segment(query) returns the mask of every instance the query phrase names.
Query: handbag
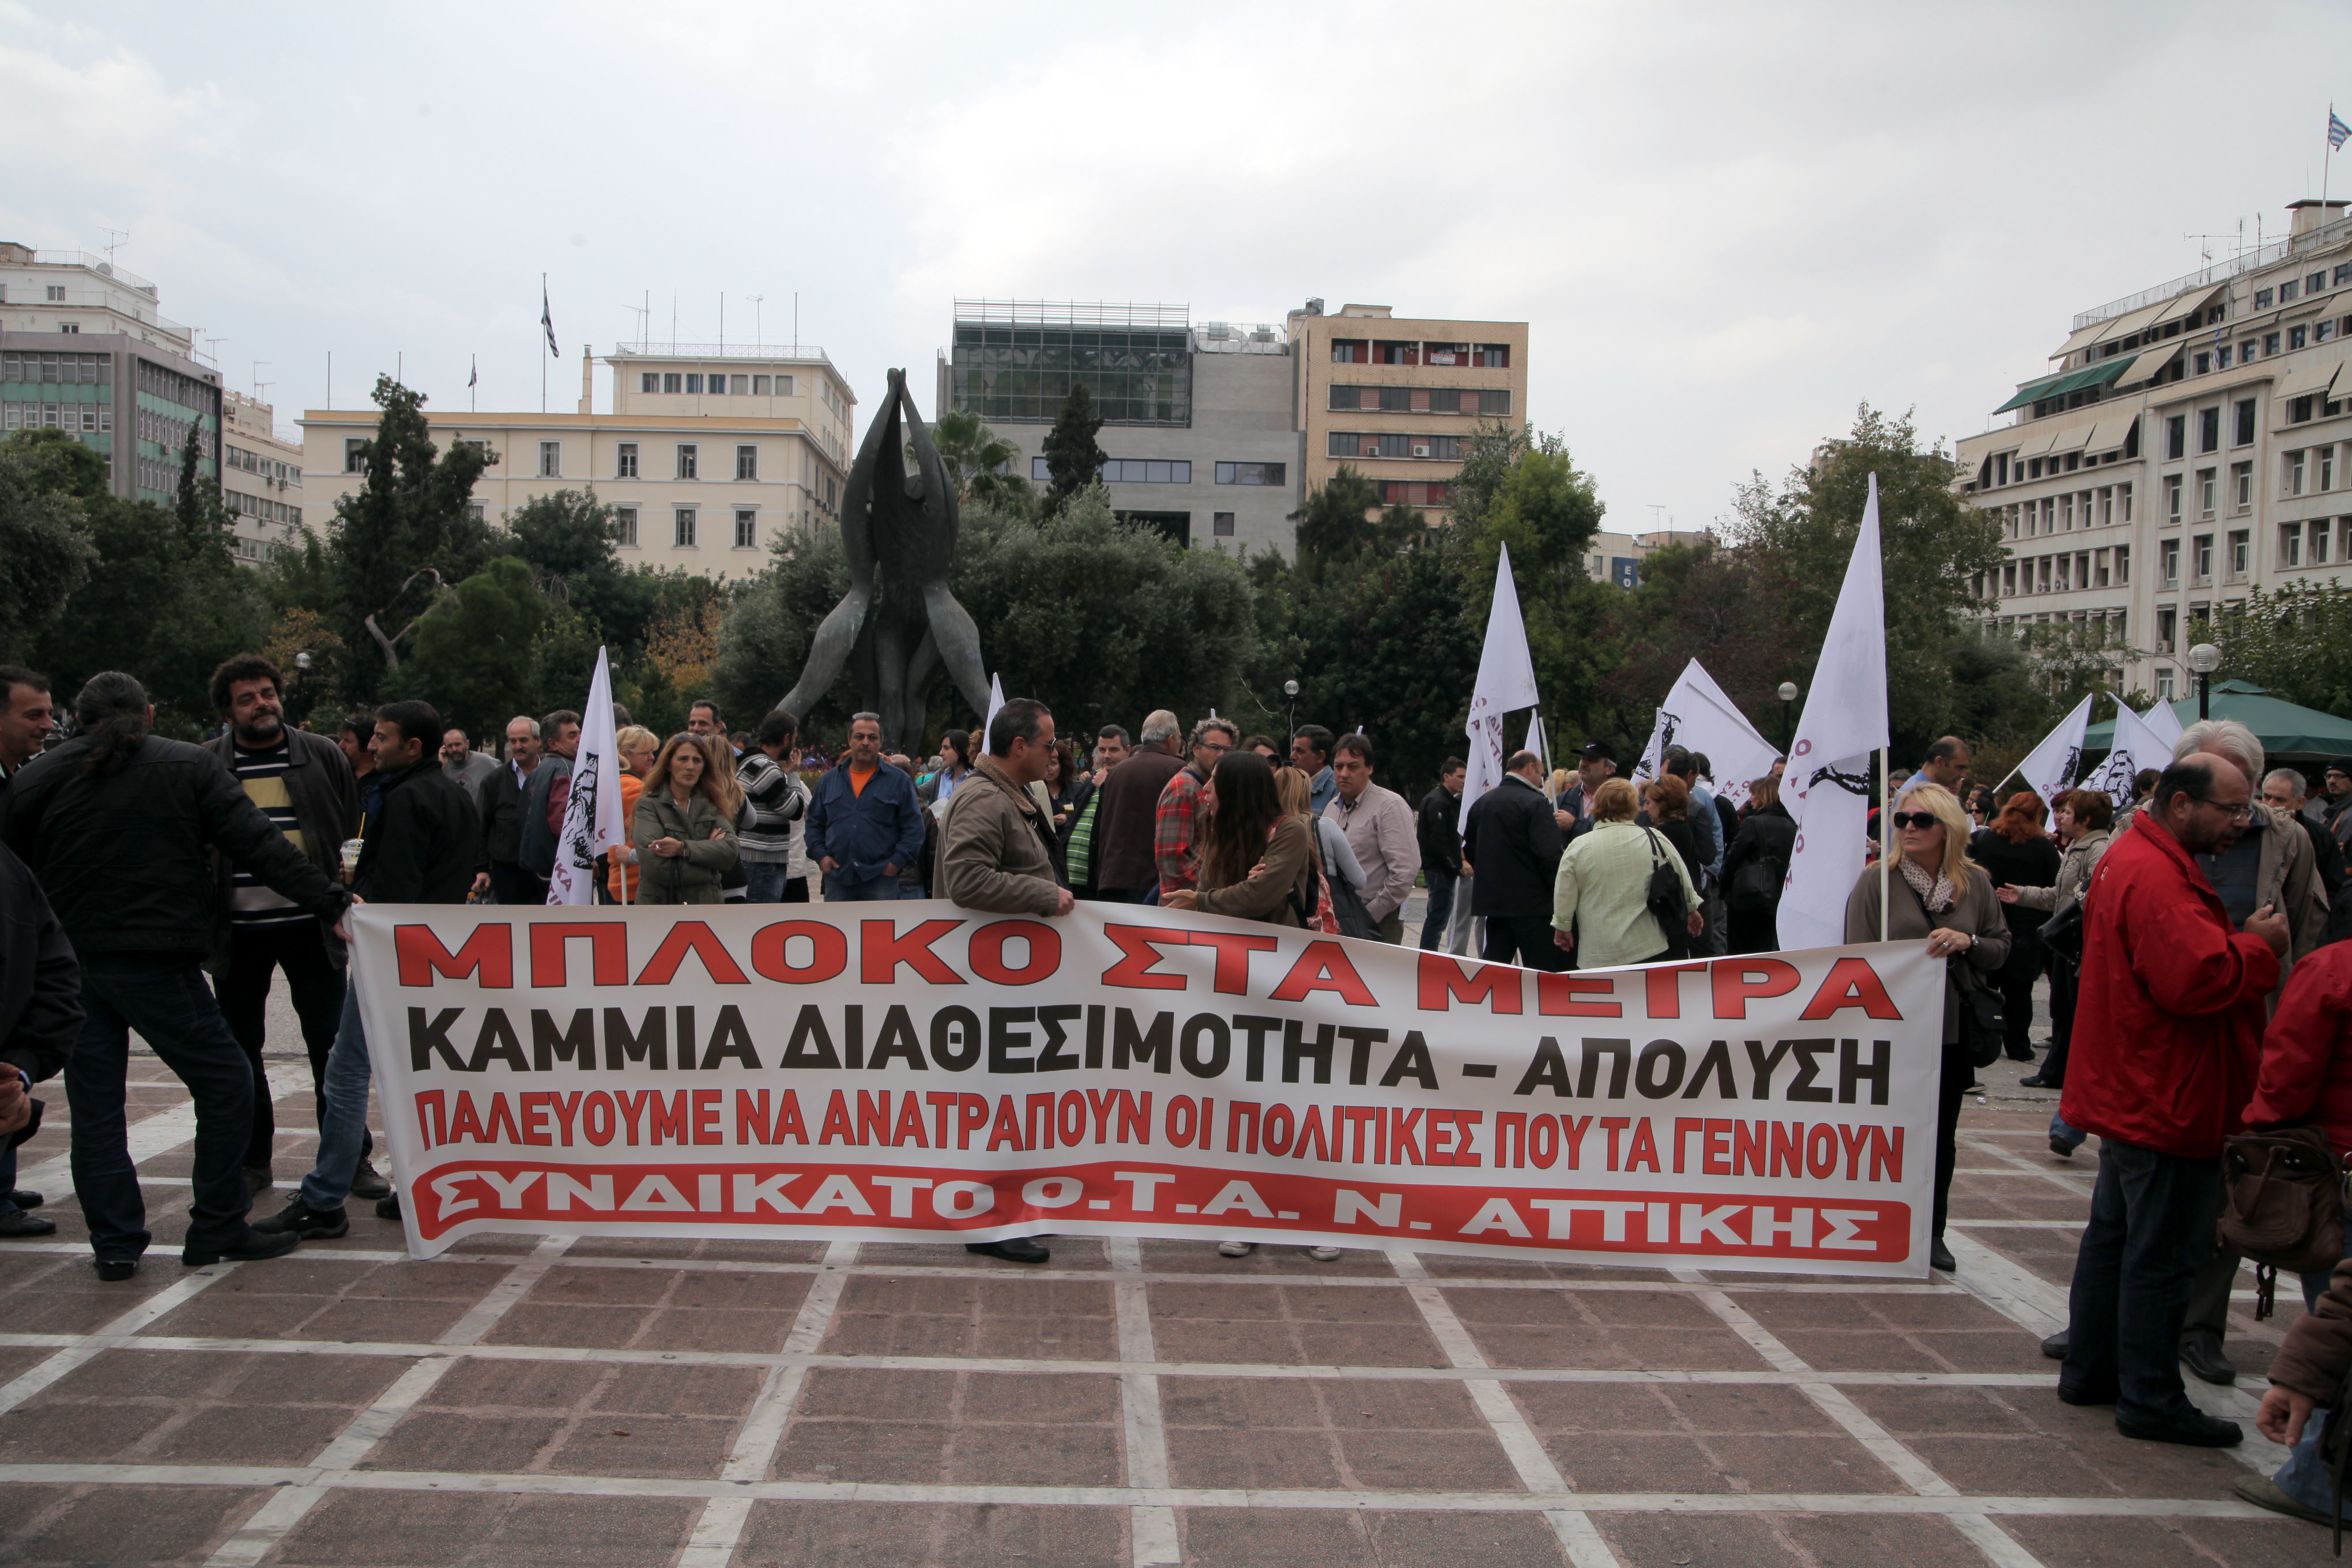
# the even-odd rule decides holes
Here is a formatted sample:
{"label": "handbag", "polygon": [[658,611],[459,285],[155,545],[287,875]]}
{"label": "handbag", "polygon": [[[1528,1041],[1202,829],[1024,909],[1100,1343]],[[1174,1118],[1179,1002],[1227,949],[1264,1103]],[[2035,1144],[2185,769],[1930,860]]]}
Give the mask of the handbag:
{"label": "handbag", "polygon": [[2345,1172],[2322,1129],[2306,1125],[2234,1134],[2223,1140],[2224,1208],[2217,1226],[2217,1244],[2258,1264],[2257,1321],[2272,1314],[2276,1269],[2286,1268],[2302,1273],[2333,1268],[2343,1257]]}
{"label": "handbag", "polygon": [[[2001,1057],[2006,1045],[2006,1019],[2002,997],[1996,988],[1983,984],[1963,961],[1963,954],[1948,959],[1948,971],[1962,994],[1958,1011],[1959,1037],[1972,1067],[1980,1069],[1990,1066]],[[1913,894],[1932,928],[1936,923],[1923,899],[1906,879],[1901,884]]]}
{"label": "handbag", "polygon": [[1781,893],[1787,869],[1778,858],[1759,855],[1744,862],[1735,875],[1727,894],[1727,902],[1733,910],[1744,913],[1760,912],[1773,908]]}
{"label": "handbag", "polygon": [[1685,937],[1685,914],[1682,878],[1676,874],[1676,867],[1665,859],[1662,837],[1654,829],[1643,827],[1654,857],[1644,908],[1658,922],[1669,952],[1679,950]]}
{"label": "handbag", "polygon": [[2043,922],[2038,933],[2044,948],[2076,972],[2081,968],[2084,946],[2084,905],[2079,896]]}

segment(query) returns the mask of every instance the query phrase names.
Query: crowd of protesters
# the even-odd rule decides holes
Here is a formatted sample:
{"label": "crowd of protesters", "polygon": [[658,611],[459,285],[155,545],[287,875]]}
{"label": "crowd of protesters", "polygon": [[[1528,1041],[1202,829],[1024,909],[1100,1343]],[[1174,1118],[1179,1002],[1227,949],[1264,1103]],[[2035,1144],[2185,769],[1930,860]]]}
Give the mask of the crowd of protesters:
{"label": "crowd of protesters", "polygon": [[[62,1072],[71,1110],[71,1166],[100,1278],[129,1279],[151,1239],[124,1127],[129,1036],[135,1029],[190,1089],[197,1126],[184,1262],[266,1258],[347,1231],[352,1197],[396,1218],[400,1197],[369,1158],[367,1044],[345,957],[343,914],[353,901],[543,903],[581,739],[579,713],[514,717],[494,757],[423,701],[394,701],[317,737],[285,722],[280,674],[258,656],[238,656],[214,677],[221,731],[203,747],[157,738],[140,683],[118,672],[94,677],[74,699],[68,740],[38,674],[0,668],[0,1238],[53,1234],[38,1194],[15,1189],[15,1147],[39,1124],[31,1086]],[[1558,774],[1524,751],[1465,815],[1459,759],[1415,805],[1378,782],[1374,742],[1306,724],[1282,742],[1212,716],[1187,728],[1167,710],[1065,743],[1042,703],[1012,700],[982,734],[950,730],[928,765],[887,752],[880,717],[858,712],[829,763],[781,710],[730,733],[715,704],[697,702],[687,729],[665,739],[614,714],[626,842],[604,858],[596,896],[612,903],[841,902],[937,896],[971,910],[1055,918],[1081,900],[1147,904],[1400,943],[1413,889],[1426,885],[1420,947],[1551,971],[1768,951],[1796,830],[1772,774],[1720,791],[1703,755],[1669,747],[1654,777],[1628,780],[1598,741]],[[1939,740],[1872,817],[1874,859],[1848,900],[1846,939],[1917,942],[1949,971],[1940,1032],[1931,1266],[1958,1269],[1945,1236],[1961,1108],[1987,1053],[2033,1063],[2036,982],[2048,978],[2052,1037],[2026,1086],[2061,1091],[2050,1146],[2060,1157],[2103,1140],[2063,1332],[2046,1342],[2065,1403],[2110,1406],[2126,1436],[2218,1447],[2242,1434],[2189,1402],[2181,1374],[2232,1382],[2224,1340],[2239,1257],[2215,1243],[2223,1139],[2242,1129],[2315,1124],[2341,1157],[2352,1145],[2352,757],[2331,763],[2318,800],[2241,724],[2211,720],[2188,729],[2168,768],[2144,772],[2126,809],[2094,789],[2042,797],[1969,786],[1966,743]],[[2264,1507],[2318,1520],[2331,1505],[2315,1444],[2352,1361],[2352,1245],[2343,1269],[2304,1278],[2305,1301],[2257,1425],[2295,1453],[2275,1478],[2250,1477],[2240,1489]],[[250,1223],[254,1195],[273,1184],[274,1106],[264,1068],[265,1001],[282,973],[310,1063],[319,1154],[283,1212]],[[1015,1263],[1051,1256],[1034,1237],[974,1247]],[[1995,999],[2002,1024],[1970,1031]]]}

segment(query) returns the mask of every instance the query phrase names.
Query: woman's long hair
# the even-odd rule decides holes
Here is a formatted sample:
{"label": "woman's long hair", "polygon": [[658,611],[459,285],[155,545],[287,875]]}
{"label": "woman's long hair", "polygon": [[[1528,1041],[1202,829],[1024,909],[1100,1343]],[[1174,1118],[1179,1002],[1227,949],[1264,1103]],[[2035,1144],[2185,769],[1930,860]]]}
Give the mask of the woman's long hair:
{"label": "woman's long hair", "polygon": [[[1935,816],[1945,831],[1945,844],[1941,872],[1955,888],[1965,890],[1971,875],[1985,876],[1966,858],[1971,827],[1957,796],[1940,784],[1924,784],[1913,787],[1893,809],[1901,812],[1925,812]],[[1899,866],[1904,858],[1899,831],[1887,834],[1889,868]]]}
{"label": "woman's long hair", "polygon": [[714,796],[729,826],[736,826],[740,816],[746,800],[735,765],[735,756],[728,741],[723,735],[713,733],[699,738],[706,756],[707,773],[716,776],[716,792]]}
{"label": "woman's long hair", "polygon": [[2042,798],[2032,790],[2021,790],[2009,797],[1998,815],[1987,826],[1993,832],[2014,844],[2023,844],[2046,837],[2045,823],[2049,811]]}
{"label": "woman's long hair", "polygon": [[150,730],[150,699],[142,685],[131,674],[107,670],[90,678],[75,697],[74,714],[78,729],[93,742],[81,765],[83,777],[111,773],[126,764]]}
{"label": "woman's long hair", "polygon": [[642,786],[646,794],[673,793],[670,775],[673,758],[682,747],[692,747],[703,760],[703,773],[694,787],[694,793],[709,799],[731,826],[735,816],[728,805],[727,786],[732,780],[731,770],[719,768],[709,756],[711,749],[701,737],[682,731],[671,736],[664,744]]}
{"label": "woman's long hair", "polygon": [[1306,773],[1292,765],[1269,763],[1281,809],[1285,814],[1312,820],[1314,814],[1312,808],[1312,784]]}
{"label": "woman's long hair", "polygon": [[1201,882],[1203,887],[1222,889],[1245,880],[1251,868],[1265,857],[1269,831],[1286,813],[1276,787],[1273,771],[1264,757],[1254,752],[1229,752],[1220,758],[1212,772],[1217,803],[1202,833]]}

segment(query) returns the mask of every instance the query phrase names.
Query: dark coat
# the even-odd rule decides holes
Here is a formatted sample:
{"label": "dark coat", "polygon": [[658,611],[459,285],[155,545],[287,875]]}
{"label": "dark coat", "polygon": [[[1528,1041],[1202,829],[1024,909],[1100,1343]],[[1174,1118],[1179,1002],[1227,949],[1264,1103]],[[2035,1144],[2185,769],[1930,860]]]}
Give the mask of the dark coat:
{"label": "dark coat", "polygon": [[415,764],[383,775],[381,810],[368,822],[353,885],[357,896],[372,903],[465,903],[479,858],[479,816],[468,795],[442,770],[436,758],[429,752]]}
{"label": "dark coat", "polygon": [[1551,916],[1558,868],[1564,844],[1551,805],[1540,789],[1510,773],[1498,786],[1483,794],[1470,809],[1463,851],[1475,873],[1471,881],[1473,916]]}
{"label": "dark coat", "polygon": [[841,868],[826,874],[846,888],[882,879],[885,866],[896,864],[902,874],[914,866],[925,842],[927,816],[918,800],[913,779],[886,761],[880,762],[862,795],[854,789],[846,760],[820,775],[806,814],[804,850],[814,863],[833,858]]}
{"label": "dark coat", "polygon": [[496,772],[482,783],[479,797],[480,833],[482,843],[482,869],[493,865],[515,866],[520,864],[520,838],[525,795],[529,781],[517,781],[512,764],[501,760]]}
{"label": "dark coat", "polygon": [[[329,738],[288,727],[283,731],[289,742],[289,766],[284,781],[307,856],[331,880],[341,880],[341,845],[358,834],[361,816],[359,787],[342,749]],[[236,866],[227,857],[214,855],[217,899],[221,914],[210,966],[216,978],[226,973],[232,922],[228,918]],[[235,777],[234,737],[226,731],[205,746]],[[341,962],[341,943],[329,938],[330,955]]]}
{"label": "dark coat", "polygon": [[1097,811],[1091,856],[1095,885],[1099,889],[1138,891],[1157,886],[1160,880],[1156,854],[1156,812],[1164,785],[1185,765],[1181,758],[1155,748],[1136,752],[1112,769],[1101,786],[1103,800]]}
{"label": "dark coat", "polygon": [[215,849],[250,870],[268,888],[331,923],[341,919],[350,897],[284,836],[208,750],[148,735],[121,764],[96,777],[84,777],[81,767],[94,742],[79,736],[31,761],[0,795],[0,841],[16,853],[39,879],[79,958],[118,952],[173,954],[199,960],[212,952],[220,907],[210,852]]}
{"label": "dark coat", "polygon": [[1462,868],[1462,837],[1457,825],[1461,817],[1460,797],[1439,784],[1423,799],[1416,816],[1416,835],[1421,860],[1424,868],[1444,868],[1459,877]]}
{"label": "dark coat", "polygon": [[1777,862],[1785,877],[1797,834],[1796,825],[1786,809],[1776,802],[1773,805],[1753,809],[1738,827],[1727,850],[1720,882],[1727,900],[1735,886],[1738,872],[1751,860],[1769,859]]}
{"label": "dark coat", "polygon": [[37,1081],[59,1071],[78,1040],[85,1013],[80,1004],[79,965],[67,936],[32,873],[16,855],[0,847],[0,1062],[17,1068]]}
{"label": "dark coat", "polygon": [[551,752],[543,757],[531,774],[520,811],[519,862],[533,875],[543,879],[551,876],[555,863],[557,828],[549,824],[551,795],[557,781],[569,781],[572,766],[571,760]]}

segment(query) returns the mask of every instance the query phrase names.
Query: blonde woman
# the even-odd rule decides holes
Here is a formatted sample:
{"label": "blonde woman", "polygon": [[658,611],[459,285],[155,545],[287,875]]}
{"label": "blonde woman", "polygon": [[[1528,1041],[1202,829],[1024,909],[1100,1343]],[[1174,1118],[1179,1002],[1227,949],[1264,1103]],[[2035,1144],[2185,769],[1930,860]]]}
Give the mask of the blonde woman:
{"label": "blonde woman", "polygon": [[1314,813],[1311,803],[1312,787],[1307,774],[1294,767],[1283,765],[1273,768],[1276,789],[1285,814],[1299,817],[1308,824],[1325,876],[1344,879],[1349,888],[1360,890],[1366,881],[1365,874],[1339,825]]}
{"label": "blonde woman", "polygon": [[[1668,957],[1677,939],[1696,935],[1702,927],[1698,895],[1681,854],[1658,832],[1636,824],[1637,797],[1633,784],[1614,777],[1602,783],[1591,797],[1594,828],[1579,836],[1561,857],[1555,880],[1553,922],[1556,945],[1573,955],[1579,967],[1592,969],[1656,961]],[[1648,907],[1653,870],[1661,866],[1672,867],[1680,889],[1682,931],[1669,934]]]}
{"label": "blonde woman", "polygon": [[648,772],[632,817],[632,839],[640,858],[640,902],[647,904],[720,903],[722,874],[739,859],[734,816],[728,806],[732,771],[713,767],[706,742],[683,731],[669,738]]}
{"label": "blonde woman", "polygon": [[[1890,940],[1924,940],[1929,956],[1945,961],[1948,982],[1944,997],[1931,1267],[1952,1273],[1957,1264],[1944,1239],[1960,1106],[1976,1071],[1961,1041],[1960,1015],[1963,991],[1990,985],[2011,950],[2011,936],[1989,875],[1966,858],[1971,826],[1958,799],[1942,785],[1920,783],[1901,797],[1890,816],[1894,843],[1888,857],[1885,930]],[[1874,942],[1881,937],[1881,870],[1874,863],[1865,868],[1848,898],[1845,935],[1848,943]]]}
{"label": "blonde woman", "polygon": [[[623,822],[631,822],[647,774],[651,770],[660,751],[660,741],[652,731],[641,726],[632,725],[622,728],[615,736]],[[625,845],[609,854],[608,888],[614,897],[625,904],[635,901],[638,880],[637,851]]]}

